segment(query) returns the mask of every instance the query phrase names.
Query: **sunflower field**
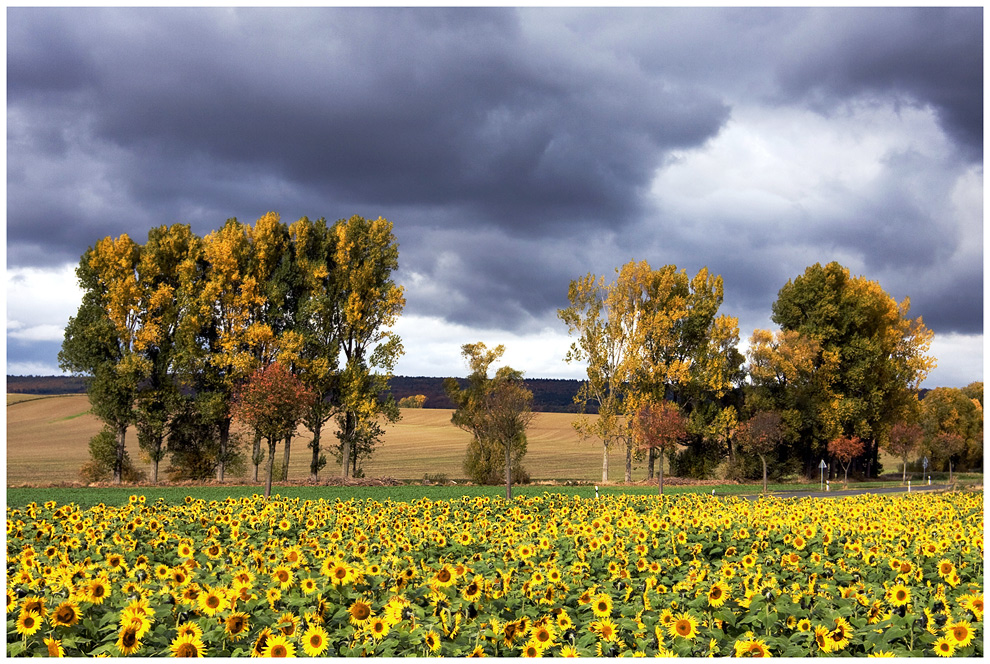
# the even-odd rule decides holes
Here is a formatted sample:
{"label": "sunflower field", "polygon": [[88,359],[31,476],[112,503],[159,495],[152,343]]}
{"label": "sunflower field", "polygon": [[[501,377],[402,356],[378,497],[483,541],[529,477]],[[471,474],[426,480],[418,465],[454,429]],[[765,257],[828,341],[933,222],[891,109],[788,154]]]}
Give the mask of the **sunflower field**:
{"label": "sunflower field", "polygon": [[189,498],[179,506],[135,496],[124,506],[101,505],[88,509],[51,503],[7,510],[7,656],[806,656],[979,656],[983,655],[983,493],[968,492],[822,499],[746,499],[693,494],[673,497],[619,495],[587,500],[551,494],[508,501],[488,496],[436,501],[264,499],[260,497],[206,501]]}

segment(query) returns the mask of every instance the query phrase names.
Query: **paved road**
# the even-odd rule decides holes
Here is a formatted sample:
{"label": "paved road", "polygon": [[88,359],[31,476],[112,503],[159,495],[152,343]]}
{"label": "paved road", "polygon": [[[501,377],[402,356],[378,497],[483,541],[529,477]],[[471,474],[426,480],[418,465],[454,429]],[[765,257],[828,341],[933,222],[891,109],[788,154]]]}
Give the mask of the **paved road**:
{"label": "paved road", "polygon": [[[819,497],[836,498],[869,494],[908,493],[908,487],[881,487],[831,491],[825,492],[809,492],[805,491],[791,492],[770,492],[771,496],[783,498]],[[911,493],[919,492],[942,491],[949,489],[949,485],[941,484],[913,484],[910,488]],[[760,493],[741,496],[748,499],[759,499]]]}

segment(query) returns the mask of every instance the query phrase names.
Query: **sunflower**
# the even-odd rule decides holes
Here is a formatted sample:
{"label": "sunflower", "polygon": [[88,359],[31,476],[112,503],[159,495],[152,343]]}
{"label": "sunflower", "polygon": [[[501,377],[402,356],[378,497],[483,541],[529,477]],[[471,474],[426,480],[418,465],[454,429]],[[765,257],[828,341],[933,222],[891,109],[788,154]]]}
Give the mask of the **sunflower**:
{"label": "sunflower", "polygon": [[579,657],[579,654],[575,646],[571,645],[565,645],[560,649],[559,654],[560,657]]}
{"label": "sunflower", "polygon": [[226,609],[228,604],[226,594],[217,588],[210,588],[207,592],[200,594],[198,598],[198,604],[200,612],[212,617]]}
{"label": "sunflower", "polygon": [[370,605],[362,599],[357,599],[347,609],[350,616],[349,620],[351,624],[360,627],[368,623],[372,616],[372,610]]}
{"label": "sunflower", "polygon": [[330,578],[333,585],[343,585],[348,583],[354,578],[353,571],[344,561],[333,561],[328,558],[324,562],[321,568],[321,574]]}
{"label": "sunflower", "polygon": [[738,658],[745,657],[771,657],[770,653],[765,642],[758,639],[750,639],[742,641],[737,640],[734,645],[735,652],[734,656]]}
{"label": "sunflower", "polygon": [[523,648],[520,654],[522,658],[523,657],[530,658],[542,657],[543,651],[537,644],[527,643]]}
{"label": "sunflower", "polygon": [[950,657],[954,655],[955,651],[955,647],[951,639],[947,636],[943,636],[936,641],[933,646],[935,654],[941,657]]}
{"label": "sunflower", "polygon": [[179,633],[173,640],[169,646],[173,657],[203,657],[204,653],[205,647],[200,637],[194,634],[188,633],[183,634]]}
{"label": "sunflower", "polygon": [[60,640],[55,639],[51,637],[44,637],[44,643],[47,649],[47,655],[50,657],[65,657],[64,649]]}
{"label": "sunflower", "polygon": [[64,626],[69,627],[75,625],[79,620],[81,616],[78,606],[72,600],[68,600],[58,605],[49,618],[54,626]]}
{"label": "sunflower", "polygon": [[668,627],[668,632],[671,637],[681,637],[689,640],[694,639],[698,632],[697,629],[698,623],[697,619],[688,612],[682,612],[676,618]]}
{"label": "sunflower", "polygon": [[909,588],[902,584],[898,583],[890,587],[887,594],[887,598],[891,605],[898,607],[903,606],[909,603],[911,598],[911,593]]}
{"label": "sunflower", "polygon": [[325,629],[321,625],[315,624],[311,624],[303,635],[301,640],[304,653],[308,656],[313,657],[319,657],[323,655],[328,648],[328,635]]}
{"label": "sunflower", "polygon": [[964,609],[973,613],[977,620],[982,620],[984,609],[984,602],[982,594],[975,594],[973,595],[968,595],[960,598],[959,603]]}
{"label": "sunflower", "polygon": [[226,635],[230,637],[234,640],[239,640],[245,637],[249,630],[250,619],[248,614],[243,612],[236,612],[228,616],[224,622]]}
{"label": "sunflower", "polygon": [[833,643],[833,651],[841,650],[849,644],[853,633],[853,629],[849,622],[844,617],[836,617],[834,620],[834,627],[829,636]]}
{"label": "sunflower", "polygon": [[613,605],[611,597],[604,593],[600,593],[594,597],[594,598],[591,602],[592,609],[595,617],[602,618],[607,617],[611,615]]}
{"label": "sunflower", "polygon": [[203,631],[201,627],[195,623],[189,622],[184,622],[176,627],[177,636],[191,636],[198,640],[201,640],[203,635]]}
{"label": "sunflower", "polygon": [[716,581],[710,588],[708,594],[708,602],[712,607],[717,608],[721,607],[725,602],[729,594],[729,585],[722,581]]}
{"label": "sunflower", "polygon": [[285,636],[279,633],[269,636],[265,645],[262,656],[267,657],[295,657],[295,645]]}
{"label": "sunflower", "polygon": [[464,589],[462,592],[462,597],[468,601],[474,601],[481,595],[483,577],[477,575]]}
{"label": "sunflower", "polygon": [[35,611],[22,610],[18,618],[16,626],[17,632],[23,636],[31,636],[39,630],[42,624],[42,617]]}
{"label": "sunflower", "polygon": [[455,580],[454,573],[447,565],[443,565],[436,573],[431,581],[439,587],[446,587],[452,585]]}
{"label": "sunflower", "polygon": [[110,591],[110,580],[106,577],[96,577],[87,584],[85,589],[88,601],[98,605],[103,603]]}
{"label": "sunflower", "polygon": [[251,653],[251,657],[260,657],[264,656],[264,651],[272,634],[270,627],[264,627],[259,633],[253,645]]}
{"label": "sunflower", "polygon": [[950,576],[955,569],[955,567],[953,563],[947,559],[943,558],[939,562],[937,566],[938,573],[942,578],[946,578]]}
{"label": "sunflower", "polygon": [[318,590],[318,588],[316,580],[312,578],[305,578],[300,581],[300,587],[305,595],[309,595]]}
{"label": "sunflower", "polygon": [[429,630],[424,637],[424,643],[431,653],[435,653],[439,651],[441,646],[440,636],[433,630]]}
{"label": "sunflower", "polygon": [[867,657],[872,658],[893,658],[897,656],[891,651],[878,650],[874,651],[867,655]]}
{"label": "sunflower", "polygon": [[945,636],[949,638],[955,647],[960,648],[968,646],[972,641],[974,637],[974,631],[968,621],[959,621],[949,626],[947,624]]}
{"label": "sunflower", "polygon": [[281,590],[285,590],[291,587],[294,579],[294,575],[291,569],[286,566],[280,565],[273,570],[271,577],[274,582],[278,584]]}
{"label": "sunflower", "polygon": [[618,629],[616,624],[609,618],[601,618],[599,621],[593,621],[590,625],[590,629],[602,639],[609,642],[613,642],[617,640],[618,636]]}
{"label": "sunflower", "polygon": [[820,650],[827,653],[834,651],[834,643],[830,635],[830,631],[827,627],[820,625],[816,625],[814,628],[814,639]]}
{"label": "sunflower", "polygon": [[190,578],[187,568],[180,566],[176,566],[170,572],[172,579],[175,585],[180,586],[184,585]]}
{"label": "sunflower", "polygon": [[530,631],[529,643],[534,643],[544,650],[555,643],[556,637],[554,630],[549,625],[534,625]]}
{"label": "sunflower", "polygon": [[127,656],[137,652],[141,647],[141,643],[137,633],[137,627],[129,626],[121,630],[121,631],[115,644],[122,655]]}
{"label": "sunflower", "polygon": [[379,641],[387,635],[390,629],[388,623],[383,619],[378,617],[374,617],[367,623],[367,628],[375,640]]}
{"label": "sunflower", "polygon": [[300,622],[300,618],[296,615],[290,612],[284,612],[279,618],[275,626],[285,637],[292,637],[296,635]]}

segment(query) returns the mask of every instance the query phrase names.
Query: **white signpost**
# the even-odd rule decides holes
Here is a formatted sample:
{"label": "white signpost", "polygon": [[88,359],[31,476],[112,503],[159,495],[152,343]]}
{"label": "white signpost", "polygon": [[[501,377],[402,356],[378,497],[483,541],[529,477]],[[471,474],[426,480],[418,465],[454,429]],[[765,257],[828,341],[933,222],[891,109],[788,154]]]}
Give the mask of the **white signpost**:
{"label": "white signpost", "polygon": [[[923,459],[923,475],[927,475],[927,470],[929,463],[927,456],[926,455]],[[930,476],[928,476],[928,483],[930,486],[931,482]]]}
{"label": "white signpost", "polygon": [[828,468],[828,467],[824,460],[822,459],[819,466],[820,470],[820,476],[821,474],[820,482],[821,486],[820,489],[824,489],[824,470]]}

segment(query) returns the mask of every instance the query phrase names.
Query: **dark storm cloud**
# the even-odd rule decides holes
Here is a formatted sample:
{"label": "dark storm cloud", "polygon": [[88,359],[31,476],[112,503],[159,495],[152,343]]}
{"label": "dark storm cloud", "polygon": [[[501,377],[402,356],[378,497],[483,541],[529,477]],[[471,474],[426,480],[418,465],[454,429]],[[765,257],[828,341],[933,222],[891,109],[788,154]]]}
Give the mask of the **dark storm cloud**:
{"label": "dark storm cloud", "polygon": [[[588,9],[116,9],[9,8],[8,18],[8,264],[18,266],[71,263],[100,237],[127,232],[142,240],[151,226],[182,221],[203,235],[233,216],[249,222],[272,209],[284,219],[383,215],[395,222],[409,299],[408,311],[470,325],[533,329],[566,303],[567,282],[590,271],[610,276],[613,268],[634,258],[696,270],[704,264],[726,279],[726,302],[748,316],[766,315],[778,289],[812,262],[831,260],[819,248],[859,256],[870,270],[907,274],[941,265],[946,277],[911,299],[938,331],[981,331],[982,302],[950,297],[960,283],[971,289],[982,279],[982,266],[948,261],[962,238],[951,219],[931,213],[959,169],[982,157],[982,9],[858,9],[606,10]],[[773,229],[743,223],[744,206],[711,219],[665,217],[647,197],[653,177],[683,152],[704,146],[728,126],[738,104],[809,108],[828,116],[860,100],[933,108],[953,143],[943,165],[893,156],[869,196],[836,190],[834,207],[778,219]]]}
{"label": "dark storm cloud", "polygon": [[[79,129],[92,144],[125,151],[130,161],[112,176],[137,206],[174,218],[186,207],[222,208],[223,201],[249,210],[252,197],[271,201],[273,191],[234,201],[226,180],[252,181],[260,173],[339,204],[373,201],[378,205],[459,205],[469,213],[456,223],[491,223],[532,233],[576,223],[623,223],[638,211],[638,190],[647,183],[664,149],[695,145],[714,134],[727,117],[727,106],[710,94],[681,95],[658,80],[587,78],[578,66],[543,67],[539,45],[524,42],[513,12],[484,10],[313,10],[258,10],[82,10],[11,11],[9,104],[30,113],[58,105],[77,113]],[[26,205],[17,210],[32,219],[12,218],[14,244],[23,238],[18,229],[42,216]],[[45,152],[51,139],[37,133],[28,147]],[[55,75],[62,59],[69,63],[77,78]]]}
{"label": "dark storm cloud", "polygon": [[855,8],[843,11],[813,10],[785,43],[801,52],[799,58],[781,58],[778,73],[782,91],[788,95],[804,95],[812,102],[828,107],[858,95],[873,97],[899,95],[908,103],[930,104],[936,109],[945,127],[974,160],[982,160],[983,123],[983,9],[979,7],[945,9],[925,7],[891,9]]}

